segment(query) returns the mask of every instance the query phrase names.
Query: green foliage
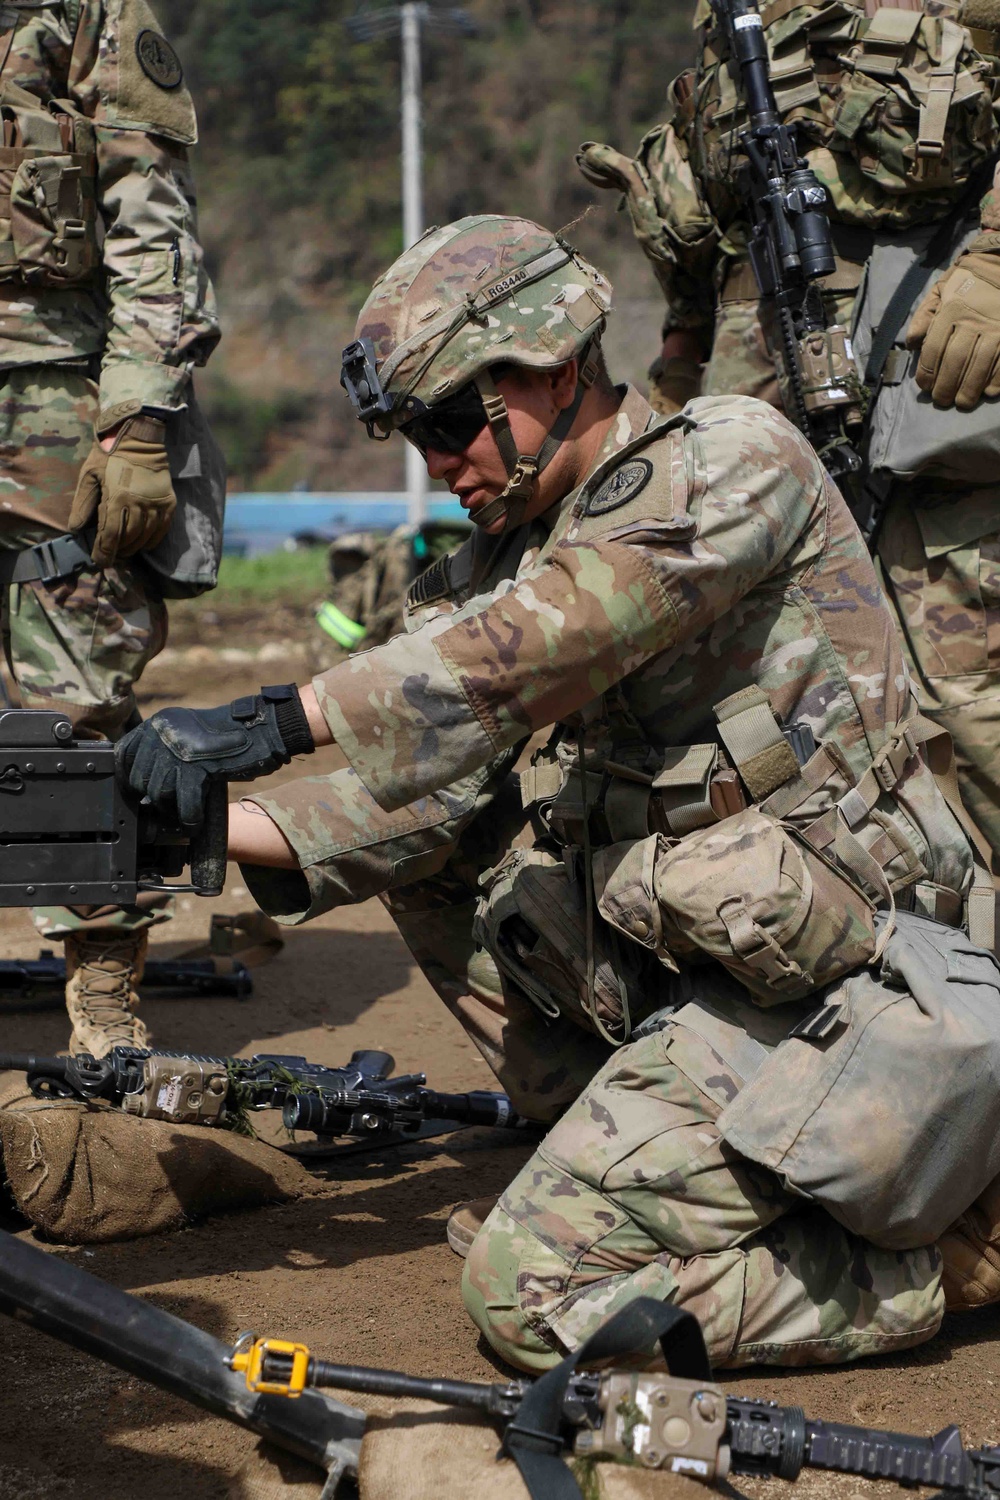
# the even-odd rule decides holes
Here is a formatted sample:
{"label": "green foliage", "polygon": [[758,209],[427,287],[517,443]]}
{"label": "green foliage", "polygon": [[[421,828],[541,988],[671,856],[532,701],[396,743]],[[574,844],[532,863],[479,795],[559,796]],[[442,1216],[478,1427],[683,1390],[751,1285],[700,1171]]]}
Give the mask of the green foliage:
{"label": "green foliage", "polygon": [[202,403],[217,438],[226,454],[230,474],[236,488],[252,488],[254,475],[265,465],[270,441],[275,432],[299,421],[308,413],[310,402],[297,392],[286,389],[271,397],[260,399],[224,377],[216,377],[206,389]]}
{"label": "green foliage", "polygon": [[323,546],[301,548],[294,551],[277,551],[251,558],[226,555],[222,560],[218,587],[210,596],[209,607],[218,610],[230,605],[272,602],[283,599],[301,601],[325,596],[328,584],[327,549]]}

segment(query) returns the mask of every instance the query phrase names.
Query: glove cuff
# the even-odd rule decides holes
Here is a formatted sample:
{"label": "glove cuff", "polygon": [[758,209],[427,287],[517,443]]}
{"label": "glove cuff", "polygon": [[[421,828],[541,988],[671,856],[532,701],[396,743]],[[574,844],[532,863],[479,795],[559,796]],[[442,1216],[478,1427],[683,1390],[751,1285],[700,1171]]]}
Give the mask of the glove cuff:
{"label": "glove cuff", "polygon": [[261,696],[274,710],[276,727],[289,756],[314,752],[315,744],[297,687],[291,684],[274,687],[262,687]]}

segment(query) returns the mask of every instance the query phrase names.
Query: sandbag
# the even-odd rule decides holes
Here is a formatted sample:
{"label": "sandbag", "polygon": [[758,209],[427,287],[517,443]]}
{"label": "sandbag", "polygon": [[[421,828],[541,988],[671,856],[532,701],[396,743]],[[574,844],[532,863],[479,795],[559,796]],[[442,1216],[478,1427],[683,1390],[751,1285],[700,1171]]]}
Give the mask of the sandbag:
{"label": "sandbag", "polygon": [[212,1213],[249,1209],[267,1203],[288,1201],[316,1190],[315,1181],[298,1161],[259,1141],[216,1130],[132,1117],[101,1104],[34,1099],[21,1080],[10,1081],[0,1093],[0,1155],[7,1187],[17,1209],[47,1238],[72,1245],[134,1238],[174,1229]]}
{"label": "sandbag", "polygon": [[322,1471],[314,1465],[266,1441],[261,1441],[230,1481],[226,1491],[226,1500],[320,1500],[326,1477]]}
{"label": "sandbag", "polygon": [[[498,1430],[473,1412],[453,1410],[422,1401],[393,1403],[393,1414],[371,1414],[361,1448],[359,1482],[360,1500],[479,1500],[487,1493],[491,1500],[528,1500],[528,1491],[512,1460],[497,1460]],[[705,1500],[705,1486],[685,1477],[665,1472],[642,1470],[609,1462],[594,1462],[577,1476],[584,1494],[597,1500]]]}

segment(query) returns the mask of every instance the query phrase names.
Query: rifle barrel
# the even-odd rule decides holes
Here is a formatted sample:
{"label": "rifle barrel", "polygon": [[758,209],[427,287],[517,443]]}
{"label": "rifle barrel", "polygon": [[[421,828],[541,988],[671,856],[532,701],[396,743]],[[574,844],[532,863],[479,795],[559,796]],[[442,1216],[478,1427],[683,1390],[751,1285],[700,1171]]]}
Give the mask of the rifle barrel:
{"label": "rifle barrel", "polygon": [[365,1420],[363,1412],[307,1390],[298,1401],[250,1392],[243,1378],[227,1369],[228,1347],[203,1331],[148,1303],[121,1291],[82,1270],[0,1231],[0,1311],[27,1321],[65,1343],[249,1429],[328,1471],[339,1464],[342,1471],[355,1469]]}

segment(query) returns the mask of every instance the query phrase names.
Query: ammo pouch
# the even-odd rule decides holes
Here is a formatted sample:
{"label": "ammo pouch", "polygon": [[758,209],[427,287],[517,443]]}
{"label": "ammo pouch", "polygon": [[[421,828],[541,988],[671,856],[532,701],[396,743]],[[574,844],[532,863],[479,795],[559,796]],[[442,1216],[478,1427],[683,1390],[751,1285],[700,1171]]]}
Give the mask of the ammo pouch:
{"label": "ammo pouch", "polygon": [[597,878],[600,914],[623,934],[652,949],[668,967],[677,967],[673,959],[697,954],[716,959],[765,1006],[800,999],[870,960],[875,952],[873,901],[789,828],[754,806],[711,827],[694,832],[673,845],[659,834],[636,844],[600,850]]}
{"label": "ammo pouch", "polygon": [[32,287],[70,287],[92,281],[101,259],[95,189],[96,155],[94,129],[90,121],[66,101],[52,101],[48,106],[9,82],[0,89],[0,119],[4,136],[0,150],[0,281],[21,281]]}

